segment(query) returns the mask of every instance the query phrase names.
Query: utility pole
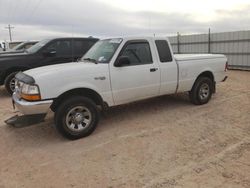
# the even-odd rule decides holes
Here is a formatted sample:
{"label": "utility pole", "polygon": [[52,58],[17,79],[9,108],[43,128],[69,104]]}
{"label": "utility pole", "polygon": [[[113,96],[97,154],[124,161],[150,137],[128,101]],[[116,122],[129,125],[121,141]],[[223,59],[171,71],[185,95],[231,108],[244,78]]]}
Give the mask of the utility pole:
{"label": "utility pole", "polygon": [[179,55],[180,53],[180,34],[181,33],[177,32],[177,51]]}
{"label": "utility pole", "polygon": [[208,34],[208,53],[211,53],[211,31],[209,27]]}
{"label": "utility pole", "polygon": [[12,38],[11,29],[14,29],[14,27],[10,26],[10,25],[9,23],[7,27],[4,28],[9,30],[9,34],[10,40],[12,43]]}

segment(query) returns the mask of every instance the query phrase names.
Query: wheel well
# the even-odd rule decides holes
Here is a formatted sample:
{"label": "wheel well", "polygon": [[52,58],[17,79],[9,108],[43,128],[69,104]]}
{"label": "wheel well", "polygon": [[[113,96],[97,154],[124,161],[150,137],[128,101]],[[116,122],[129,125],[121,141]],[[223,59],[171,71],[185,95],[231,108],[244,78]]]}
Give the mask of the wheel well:
{"label": "wheel well", "polygon": [[5,73],[3,77],[4,81],[8,75],[14,72],[20,71],[24,71],[30,69],[26,67],[13,67],[5,71]]}
{"label": "wheel well", "polygon": [[55,112],[55,111],[57,108],[61,103],[64,100],[75,95],[79,95],[87,97],[91,99],[92,99],[95,104],[100,106],[103,107],[104,103],[102,97],[95,91],[91,89],[85,88],[76,88],[78,89],[73,89],[66,92],[62,94],[54,100],[51,106],[51,110]]}
{"label": "wheel well", "polygon": [[197,80],[201,77],[206,77],[212,80],[213,86],[213,93],[215,93],[216,89],[216,83],[215,82],[213,73],[210,71],[206,71],[204,72],[203,72],[200,74],[199,75],[195,81],[193,85],[194,85]]}
{"label": "wheel well", "polygon": [[214,77],[213,73],[209,71],[204,71],[206,72],[202,72],[197,78],[197,79],[201,77],[206,77],[211,79],[213,83],[214,81]]}

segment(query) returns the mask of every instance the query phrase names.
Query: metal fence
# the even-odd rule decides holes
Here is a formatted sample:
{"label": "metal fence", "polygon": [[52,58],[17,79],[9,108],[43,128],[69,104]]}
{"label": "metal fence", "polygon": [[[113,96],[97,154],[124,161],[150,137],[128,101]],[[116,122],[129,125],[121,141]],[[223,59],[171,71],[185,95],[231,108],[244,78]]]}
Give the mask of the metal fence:
{"label": "metal fence", "polygon": [[211,53],[224,54],[228,57],[229,68],[233,69],[237,69],[250,70],[250,30],[248,31],[225,32],[221,33],[210,33],[210,31],[206,34],[183,35],[177,34],[177,36],[169,37],[170,42],[172,46],[174,53]]}

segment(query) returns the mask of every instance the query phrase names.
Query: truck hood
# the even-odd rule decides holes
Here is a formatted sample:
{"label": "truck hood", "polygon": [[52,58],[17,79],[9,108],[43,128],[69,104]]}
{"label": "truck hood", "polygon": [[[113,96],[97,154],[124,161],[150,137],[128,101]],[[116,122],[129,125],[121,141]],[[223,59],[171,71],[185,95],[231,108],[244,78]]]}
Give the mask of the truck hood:
{"label": "truck hood", "polygon": [[7,51],[9,52],[4,52],[0,53],[0,60],[3,58],[8,58],[17,57],[31,55],[23,51]]}
{"label": "truck hood", "polygon": [[31,55],[25,52],[18,53],[14,52],[16,53],[8,53],[0,54],[0,61],[1,65],[5,65],[4,66],[8,64],[6,63],[17,61],[22,60],[30,56]]}
{"label": "truck hood", "polygon": [[[109,65],[102,63],[96,64],[89,62],[70,62],[72,63],[67,63],[55,65],[46,66],[29,70],[24,72],[26,74],[32,77],[37,85],[39,86],[41,94],[42,99],[55,98],[61,94],[72,89],[81,88],[88,88],[98,92],[99,89],[104,90],[110,90],[109,81]],[[104,80],[99,80],[98,77],[104,77]]]}
{"label": "truck hood", "polygon": [[24,72],[26,74],[32,76],[35,80],[44,79],[44,78],[49,79],[50,77],[54,77],[54,75],[57,75],[59,77],[63,77],[60,79],[66,79],[67,77],[71,77],[78,74],[92,74],[96,72],[99,72],[97,67],[101,67],[98,65],[104,65],[102,64],[97,64],[86,62],[73,62],[69,63],[66,63],[54,65],[45,66],[33,69],[28,70]]}
{"label": "truck hood", "polygon": [[0,52],[0,56],[7,55],[12,54],[10,55],[17,54],[26,54],[24,50],[14,50],[16,51],[12,50],[14,51],[8,51]]}
{"label": "truck hood", "polygon": [[4,76],[4,72],[6,72],[6,71],[16,67],[23,67],[21,68],[29,67],[30,62],[32,55],[25,53],[10,53],[6,54],[1,54],[0,57],[0,83],[3,83]]}

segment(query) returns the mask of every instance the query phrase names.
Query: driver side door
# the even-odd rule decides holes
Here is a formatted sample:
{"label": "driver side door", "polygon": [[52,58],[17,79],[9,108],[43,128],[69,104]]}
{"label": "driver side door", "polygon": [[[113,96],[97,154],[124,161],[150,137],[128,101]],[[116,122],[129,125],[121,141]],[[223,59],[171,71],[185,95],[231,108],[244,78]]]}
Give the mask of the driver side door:
{"label": "driver side door", "polygon": [[41,58],[39,62],[39,66],[43,66],[57,64],[71,62],[73,61],[72,52],[72,41],[69,39],[60,39],[58,40],[54,40],[51,42],[41,50],[40,55]]}
{"label": "driver side door", "polygon": [[111,82],[113,97],[114,102],[116,105],[135,101],[138,100],[152,97],[158,95],[160,86],[160,73],[159,68],[157,62],[153,59],[150,48],[151,48],[149,41],[145,40],[140,40],[136,41],[130,41],[126,42],[123,48],[118,56],[116,62],[120,57],[124,56],[128,58],[130,63],[126,65],[119,67],[112,66],[110,70],[111,78]]}

